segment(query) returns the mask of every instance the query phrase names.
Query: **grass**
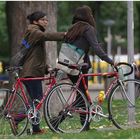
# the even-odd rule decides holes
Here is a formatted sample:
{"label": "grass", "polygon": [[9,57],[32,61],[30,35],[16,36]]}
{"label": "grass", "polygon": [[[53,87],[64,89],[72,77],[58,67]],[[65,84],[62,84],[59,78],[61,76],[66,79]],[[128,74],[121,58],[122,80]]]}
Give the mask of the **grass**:
{"label": "grass", "polygon": [[[58,134],[53,132],[47,127],[46,128],[46,123],[43,122],[41,125],[42,127],[46,129],[46,133],[45,134],[37,135],[28,135],[25,133],[21,136],[20,137],[10,136],[5,137],[5,139],[38,139],[139,139],[140,137],[140,132],[139,128],[134,129],[120,130],[113,126],[112,123],[104,119],[99,122],[92,122],[91,125],[91,129],[88,131],[80,132],[82,133],[70,134],[62,133]],[[1,136],[0,138],[1,140]]]}
{"label": "grass", "polygon": [[[91,129],[89,131],[85,131],[77,134],[78,133],[74,134],[75,133],[71,134],[61,133],[60,134],[54,133],[48,128],[44,120],[44,118],[41,122],[41,127],[46,129],[46,133],[41,135],[27,135],[25,132],[22,136],[18,137],[12,136],[7,136],[3,138],[8,139],[42,139],[140,139],[140,130],[139,128],[131,129],[130,128],[126,130],[120,130],[115,127],[112,123],[113,122],[108,121],[108,120],[103,118],[99,121],[96,122],[94,121],[91,122]],[[103,108],[104,112],[108,113],[107,112],[107,109]],[[106,103],[105,106],[106,108]],[[0,138],[1,140],[1,136]]]}
{"label": "grass", "polygon": [[47,133],[42,135],[23,135],[19,137],[9,137],[9,138],[28,139],[139,139],[140,137],[139,129],[135,129],[121,130],[109,130],[99,129],[101,130],[92,129],[88,131],[79,133],[77,134],[61,134],[63,133],[57,134],[52,132],[48,129],[47,128]]}

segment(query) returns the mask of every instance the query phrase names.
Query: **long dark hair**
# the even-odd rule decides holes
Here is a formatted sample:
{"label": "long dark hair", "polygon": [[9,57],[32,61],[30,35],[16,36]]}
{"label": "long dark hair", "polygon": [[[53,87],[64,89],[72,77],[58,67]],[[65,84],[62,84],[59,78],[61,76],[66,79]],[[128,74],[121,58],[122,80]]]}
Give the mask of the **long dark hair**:
{"label": "long dark hair", "polygon": [[73,41],[84,32],[86,25],[88,25],[88,24],[94,27],[95,29],[95,22],[94,18],[92,14],[92,11],[90,7],[86,5],[79,7],[75,10],[75,12],[73,17],[72,24],[73,24],[71,28],[70,27],[67,33],[65,38],[67,39],[65,40],[72,41]]}

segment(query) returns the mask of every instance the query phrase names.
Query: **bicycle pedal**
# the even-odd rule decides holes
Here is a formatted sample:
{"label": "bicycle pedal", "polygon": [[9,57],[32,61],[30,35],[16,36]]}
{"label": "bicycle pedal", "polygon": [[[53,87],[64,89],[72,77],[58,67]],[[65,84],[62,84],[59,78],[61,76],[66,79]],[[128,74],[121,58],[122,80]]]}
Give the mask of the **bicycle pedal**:
{"label": "bicycle pedal", "polygon": [[71,119],[73,117],[71,113],[69,111],[67,114]]}

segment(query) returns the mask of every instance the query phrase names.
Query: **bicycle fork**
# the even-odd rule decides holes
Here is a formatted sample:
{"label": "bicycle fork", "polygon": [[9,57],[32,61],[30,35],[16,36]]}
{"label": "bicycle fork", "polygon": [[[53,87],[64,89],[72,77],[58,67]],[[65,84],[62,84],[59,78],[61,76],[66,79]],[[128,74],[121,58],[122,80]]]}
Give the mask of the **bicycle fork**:
{"label": "bicycle fork", "polygon": [[[123,81],[119,80],[119,82],[122,88],[122,94],[124,94],[125,97],[126,97],[126,99],[129,101],[130,104],[132,105],[132,107],[135,107],[135,105],[132,102],[128,96],[124,87],[124,84]],[[123,96],[123,95],[122,96]]]}

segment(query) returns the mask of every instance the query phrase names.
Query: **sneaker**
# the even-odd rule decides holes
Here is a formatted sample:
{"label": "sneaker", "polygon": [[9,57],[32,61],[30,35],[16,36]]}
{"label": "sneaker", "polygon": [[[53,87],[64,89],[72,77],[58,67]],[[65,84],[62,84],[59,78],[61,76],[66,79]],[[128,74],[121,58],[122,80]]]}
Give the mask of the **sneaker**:
{"label": "sneaker", "polygon": [[86,127],[81,131],[89,131],[90,129],[89,125],[88,127]]}
{"label": "sneaker", "polygon": [[39,134],[43,134],[47,132],[46,129],[41,129],[37,131],[33,131],[32,135],[33,134],[34,135]]}

